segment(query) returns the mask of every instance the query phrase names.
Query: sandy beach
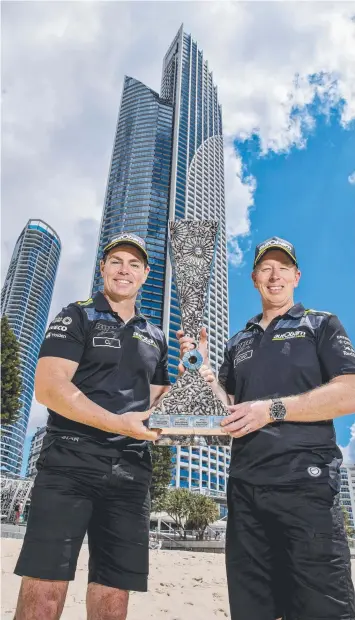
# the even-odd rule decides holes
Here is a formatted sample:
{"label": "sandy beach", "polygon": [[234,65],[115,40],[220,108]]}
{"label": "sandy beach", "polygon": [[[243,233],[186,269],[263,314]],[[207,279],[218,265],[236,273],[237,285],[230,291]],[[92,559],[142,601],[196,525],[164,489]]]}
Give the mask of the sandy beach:
{"label": "sandy beach", "polygon": [[[224,554],[200,553],[163,550],[165,551],[151,551],[149,593],[131,593],[128,620],[160,620],[221,620],[230,617],[229,612],[225,577]],[[1,620],[9,620],[13,618],[20,581],[12,572],[23,540],[4,538],[1,540],[2,574],[2,591]],[[85,603],[85,595],[87,580],[87,564],[88,560],[87,545],[84,545],[80,554],[75,581],[70,584],[62,620],[86,620]]]}
{"label": "sandy beach", "polygon": [[[131,593],[128,620],[222,620],[230,617],[228,604],[224,562],[224,554],[202,553],[160,550],[162,551],[151,551],[150,563],[149,593]],[[2,575],[1,591],[2,589],[1,620],[12,620],[15,608],[18,591],[20,584],[20,578],[14,575],[13,570],[23,540],[4,538],[1,539]],[[87,545],[84,545],[80,554],[75,581],[70,583],[68,595],[61,620],[86,620],[85,603],[85,595],[87,580],[87,566],[88,558]],[[352,561],[353,579],[355,575],[355,560]]]}

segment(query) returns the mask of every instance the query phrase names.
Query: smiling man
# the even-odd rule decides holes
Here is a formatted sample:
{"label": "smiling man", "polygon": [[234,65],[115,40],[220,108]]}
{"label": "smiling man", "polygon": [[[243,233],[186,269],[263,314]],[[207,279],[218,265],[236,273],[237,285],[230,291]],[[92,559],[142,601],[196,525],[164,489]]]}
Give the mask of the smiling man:
{"label": "smiling man", "polygon": [[[226,542],[226,562],[232,620],[273,620],[283,614],[289,620],[355,620],[354,590],[351,579],[350,557],[339,500],[341,453],[336,444],[333,418],[355,412],[355,351],[338,318],[330,313],[305,309],[301,303],[294,304],[294,291],[301,277],[293,244],[274,236],[256,247],[252,276],[253,282],[261,297],[262,313],[254,317],[227,343],[224,362],[220,370],[218,384],[211,371],[203,373],[214,390],[229,407],[231,415],[221,424],[233,439],[228,494],[228,520]],[[191,348],[190,339],[179,334],[182,353]]]}
{"label": "smiling man", "polygon": [[37,400],[48,407],[49,415],[46,435],[38,462],[26,535],[15,573],[23,576],[15,620],[57,620],[61,616],[69,581],[74,579],[78,554],[87,531],[90,552],[87,608],[88,620],[125,620],[127,612],[129,590],[147,591],[150,500],[151,460],[148,445],[157,438],[157,433],[147,429],[144,423],[150,415],[148,409],[170,388],[167,366],[167,345],[163,332],[139,313],[135,305],[137,294],[149,275],[148,256],[144,240],[133,234],[120,234],[104,248],[101,266],[104,290],[88,301],[69,304],[50,324],[40,351],[35,384]]}

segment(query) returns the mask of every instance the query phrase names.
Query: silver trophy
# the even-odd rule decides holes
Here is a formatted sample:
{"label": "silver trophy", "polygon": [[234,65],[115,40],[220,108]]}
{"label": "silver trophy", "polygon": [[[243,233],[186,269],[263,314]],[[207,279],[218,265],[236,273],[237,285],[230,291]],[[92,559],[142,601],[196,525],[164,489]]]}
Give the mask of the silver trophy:
{"label": "silver trophy", "polygon": [[179,376],[172,388],[162,399],[149,418],[149,428],[161,429],[162,433],[158,441],[159,445],[230,445],[230,438],[222,433],[220,424],[222,417],[228,415],[229,411],[198,372],[203,362],[202,354],[197,349],[199,342],[216,245],[218,230],[218,221],[208,221],[180,220],[169,222],[169,248],[181,313],[182,325],[185,335],[193,338],[195,348],[184,355],[182,362],[186,371]]}

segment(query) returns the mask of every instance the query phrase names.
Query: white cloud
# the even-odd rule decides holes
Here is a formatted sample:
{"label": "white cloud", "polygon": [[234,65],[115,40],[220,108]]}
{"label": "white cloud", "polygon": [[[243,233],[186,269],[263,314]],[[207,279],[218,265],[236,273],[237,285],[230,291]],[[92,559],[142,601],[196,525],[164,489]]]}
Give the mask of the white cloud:
{"label": "white cloud", "polygon": [[305,148],[308,132],[313,129],[315,108],[328,115],[331,106],[337,105],[341,111],[341,122],[345,127],[355,116],[355,32],[354,10],[350,3],[159,2],[23,3],[3,3],[2,16],[2,92],[3,96],[2,137],[3,276],[6,271],[16,238],[30,217],[41,217],[57,230],[64,244],[51,314],[73,299],[86,298],[89,293],[107,175],[124,74],[132,75],[158,91],[163,57],[181,22],[203,49],[217,84],[222,105],[225,135],[226,197],[231,262],[239,265],[243,258],[239,242],[241,236],[247,237],[250,230],[249,211],[253,208],[256,180],[246,174],[240,156],[233,148],[233,140],[258,135],[261,152],[288,152],[292,147]]}
{"label": "white cloud", "polygon": [[353,185],[355,185],[355,171],[350,175],[348,177],[348,182]]}
{"label": "white cloud", "polygon": [[27,430],[27,435],[33,435],[36,431],[38,427],[43,427],[46,423],[48,416],[48,412],[46,408],[42,405],[37,402],[34,397],[31,408],[31,413]]}
{"label": "white cloud", "polygon": [[228,260],[233,266],[238,267],[242,264],[243,258],[243,253],[240,247],[239,238],[247,236],[250,229],[250,225],[249,212],[254,203],[254,194],[256,187],[256,179],[251,175],[245,175],[243,172],[243,163],[241,158],[234,148],[232,140],[226,140],[224,152],[225,160],[225,179],[226,185],[225,189],[228,245]]}
{"label": "white cloud", "polygon": [[344,465],[354,465],[355,463],[355,424],[354,422],[350,428],[350,438],[349,443],[345,446],[340,446],[340,448],[343,454],[343,461]]}
{"label": "white cloud", "polygon": [[227,233],[229,237],[245,235],[250,231],[249,209],[254,205],[254,194],[256,187],[256,179],[250,175],[245,175],[243,171],[243,163],[239,154],[235,149],[231,140],[225,143],[224,155],[225,160],[226,185],[225,189],[226,203]]}

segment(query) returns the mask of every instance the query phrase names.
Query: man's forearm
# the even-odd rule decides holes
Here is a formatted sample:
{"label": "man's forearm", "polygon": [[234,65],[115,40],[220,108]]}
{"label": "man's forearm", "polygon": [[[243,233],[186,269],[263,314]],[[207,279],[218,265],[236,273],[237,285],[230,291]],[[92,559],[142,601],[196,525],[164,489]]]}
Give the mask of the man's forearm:
{"label": "man's forearm", "polygon": [[296,422],[313,422],[333,419],[342,416],[350,414],[355,412],[355,375],[344,375],[335,378],[327,384],[300,395],[282,398],[281,399],[286,409],[287,413],[285,421]]}
{"label": "man's forearm", "polygon": [[94,427],[107,432],[120,432],[117,428],[119,424],[119,416],[109,412],[89,399],[71,382],[66,379],[57,378],[55,382],[53,381],[51,387],[36,393],[37,400],[50,409],[71,420]]}

